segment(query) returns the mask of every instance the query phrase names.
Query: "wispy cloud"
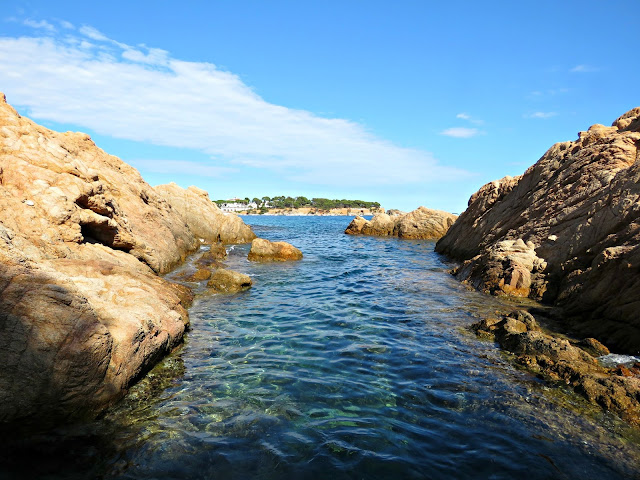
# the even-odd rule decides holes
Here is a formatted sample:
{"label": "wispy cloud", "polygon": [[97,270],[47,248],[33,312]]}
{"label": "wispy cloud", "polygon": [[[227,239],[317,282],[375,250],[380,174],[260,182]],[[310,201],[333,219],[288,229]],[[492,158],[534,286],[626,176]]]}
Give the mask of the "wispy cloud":
{"label": "wispy cloud", "polygon": [[558,88],[557,89],[537,90],[531,92],[527,95],[532,98],[539,98],[549,96],[553,96],[565,94],[569,92],[569,88]]}
{"label": "wispy cloud", "polygon": [[523,118],[538,119],[548,119],[554,117],[558,115],[556,112],[545,112],[537,111],[539,112],[534,112],[529,114],[525,114]]}
{"label": "wispy cloud", "polygon": [[56,28],[50,23],[44,20],[37,21],[29,19],[23,20],[23,24],[27,26],[32,28],[41,29],[45,30],[49,32],[55,32]]}
{"label": "wispy cloud", "polygon": [[596,67],[589,65],[584,64],[580,64],[570,69],[570,72],[575,73],[586,73],[597,72],[599,69]]}
{"label": "wispy cloud", "polygon": [[138,169],[143,169],[147,172],[166,174],[186,174],[204,177],[218,178],[235,171],[235,169],[201,164],[193,161],[173,160],[132,159],[127,161],[133,166]]}
{"label": "wispy cloud", "polygon": [[[348,185],[355,181],[376,185],[415,183],[453,179],[468,172],[440,165],[429,152],[402,147],[374,135],[361,125],[350,120],[320,117],[310,112],[268,103],[232,73],[221,70],[211,63],[183,61],[175,58],[168,52],[143,45],[130,46],[111,39],[91,26],[83,26],[78,29],[34,37],[0,38],[0,83],[10,102],[29,109],[28,114],[34,118],[76,125],[110,136],[166,146],[186,148],[204,152],[212,158],[208,167],[233,169],[243,165],[275,171],[283,177],[318,184]],[[165,161],[145,164],[145,168],[176,168],[177,164]],[[206,168],[204,175],[221,175],[224,170]],[[473,136],[469,133],[458,130],[458,136]]]}
{"label": "wispy cloud", "polygon": [[480,125],[484,124],[484,121],[480,119],[474,117],[467,113],[462,112],[456,115],[456,118],[467,121],[471,123],[476,125]]}
{"label": "wispy cloud", "polygon": [[79,28],[79,32],[89,38],[93,40],[100,41],[107,41],[111,40],[103,34],[98,30],[93,27],[84,25]]}
{"label": "wispy cloud", "polygon": [[443,130],[440,134],[442,135],[457,138],[470,138],[479,135],[481,132],[477,128],[457,127],[453,127]]}

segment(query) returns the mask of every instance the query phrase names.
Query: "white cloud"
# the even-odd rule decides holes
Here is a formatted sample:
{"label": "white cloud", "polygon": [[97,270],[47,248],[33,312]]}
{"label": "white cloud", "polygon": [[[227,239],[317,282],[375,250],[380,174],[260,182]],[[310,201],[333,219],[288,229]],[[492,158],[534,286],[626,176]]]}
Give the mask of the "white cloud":
{"label": "white cloud", "polygon": [[454,127],[443,130],[440,134],[446,136],[457,138],[470,138],[476,136],[481,133],[478,129],[474,128],[460,127]]}
{"label": "white cloud", "polygon": [[143,169],[148,172],[166,174],[187,174],[203,177],[222,177],[226,174],[233,172],[235,170],[230,168],[206,165],[191,161],[171,160],[133,159],[135,160],[127,160],[131,165],[138,169]]}
{"label": "white cloud", "polygon": [[[31,117],[90,128],[100,134],[159,145],[192,149],[210,154],[213,166],[226,168],[247,165],[278,172],[283,178],[320,184],[347,185],[357,182],[375,185],[413,183],[459,178],[468,172],[439,165],[429,152],[397,146],[368,132],[362,125],[348,120],[320,117],[308,111],[292,109],[266,102],[234,74],[220,70],[214,64],[177,60],[166,51],[139,45],[134,47],[112,40],[91,26],[82,26],[78,37],[67,29],[64,36],[33,38],[0,38],[0,83],[11,103],[28,108]],[[476,129],[449,129],[460,136],[467,137],[477,134]],[[219,170],[205,170],[211,174],[219,174]],[[165,163],[166,169],[176,165]]]}
{"label": "white cloud", "polygon": [[151,65],[167,65],[169,60],[169,52],[161,49],[149,48],[146,54],[139,50],[131,48],[126,48],[122,54],[123,58],[130,60],[134,62],[145,63]]}
{"label": "white cloud", "polygon": [[524,118],[539,119],[548,119],[557,116],[557,112],[542,112],[538,111],[530,114],[524,115]]}
{"label": "white cloud", "polygon": [[593,66],[588,65],[584,64],[580,64],[570,69],[570,72],[575,73],[589,73],[598,71],[599,69]]}
{"label": "white cloud", "polygon": [[32,28],[41,29],[45,30],[49,32],[54,32],[57,30],[56,29],[53,25],[48,22],[43,20],[39,21],[29,20],[31,19],[27,19],[23,21],[23,24],[27,26]]}
{"label": "white cloud", "polygon": [[456,115],[456,118],[464,120],[476,125],[481,125],[484,123],[483,120],[478,119],[466,113],[463,112]]}
{"label": "white cloud", "polygon": [[75,26],[71,23],[67,21],[61,20],[59,23],[63,28],[73,30],[75,29]]}
{"label": "white cloud", "polygon": [[93,27],[85,25],[79,28],[79,32],[84,35],[94,40],[99,41],[109,41],[108,37],[107,37],[99,31]]}

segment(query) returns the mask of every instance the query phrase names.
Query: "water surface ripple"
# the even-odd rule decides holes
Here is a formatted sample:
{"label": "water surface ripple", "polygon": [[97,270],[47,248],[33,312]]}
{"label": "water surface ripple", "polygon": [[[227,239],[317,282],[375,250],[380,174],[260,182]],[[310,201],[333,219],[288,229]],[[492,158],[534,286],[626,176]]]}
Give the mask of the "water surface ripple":
{"label": "water surface ripple", "polygon": [[108,452],[99,452],[105,477],[129,479],[174,478],[259,479],[510,478],[548,479],[565,478],[637,478],[640,461],[638,433],[561,389],[550,388],[530,375],[516,370],[492,343],[478,340],[465,329],[477,318],[505,308],[504,302],[467,290],[446,272],[452,266],[434,251],[434,242],[347,236],[342,233],[350,219],[343,217],[245,217],[259,236],[273,240],[287,240],[305,253],[302,262],[261,264],[246,261],[248,246],[235,246],[230,252],[228,267],[253,276],[254,288],[238,295],[201,295],[191,310],[192,329],[183,348],[170,360],[184,366],[162,393],[140,401],[134,394],[106,417],[112,439]]}

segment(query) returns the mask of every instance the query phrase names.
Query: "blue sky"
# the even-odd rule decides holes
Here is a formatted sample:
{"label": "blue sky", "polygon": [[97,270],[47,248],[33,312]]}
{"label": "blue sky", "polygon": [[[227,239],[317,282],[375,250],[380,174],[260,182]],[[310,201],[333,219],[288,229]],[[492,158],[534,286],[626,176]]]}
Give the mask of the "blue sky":
{"label": "blue sky", "polygon": [[470,195],[486,182],[508,175],[520,175],[555,142],[576,139],[577,133],[595,123],[610,124],[619,115],[640,104],[640,92],[635,85],[640,72],[636,43],[640,6],[638,1],[439,2],[417,1],[237,1],[139,2],[3,1],[0,24],[0,89],[19,112],[53,129],[86,131],[102,148],[135,166],[151,185],[173,181],[183,186],[196,185],[209,191],[212,198],[283,195],[378,200],[387,208],[410,210],[420,205],[456,212],[464,210]]}

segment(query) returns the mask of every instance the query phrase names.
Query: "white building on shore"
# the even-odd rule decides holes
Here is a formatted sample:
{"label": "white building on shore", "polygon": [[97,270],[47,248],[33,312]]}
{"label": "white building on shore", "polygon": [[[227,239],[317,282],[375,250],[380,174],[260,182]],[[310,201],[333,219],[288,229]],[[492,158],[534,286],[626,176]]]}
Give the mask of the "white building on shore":
{"label": "white building on shore", "polygon": [[244,211],[250,209],[255,209],[258,207],[256,203],[252,202],[247,204],[240,201],[242,199],[233,198],[224,203],[220,204],[219,206],[222,211],[228,213],[235,213],[240,211]]}

